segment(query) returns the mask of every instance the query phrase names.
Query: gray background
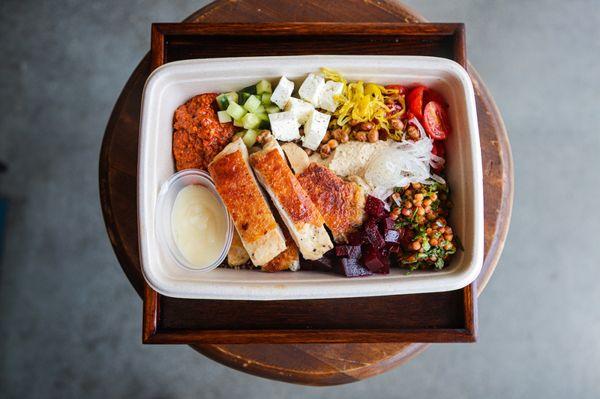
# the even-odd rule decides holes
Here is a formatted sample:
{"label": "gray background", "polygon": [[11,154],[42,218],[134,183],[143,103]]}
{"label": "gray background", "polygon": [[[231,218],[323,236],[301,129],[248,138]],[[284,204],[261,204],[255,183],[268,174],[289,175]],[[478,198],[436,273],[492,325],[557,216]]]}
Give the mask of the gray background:
{"label": "gray background", "polygon": [[75,398],[85,397],[214,398],[325,397],[330,398],[431,397],[476,398],[596,398],[600,396],[600,292],[599,197],[598,156],[600,149],[600,3],[596,1],[521,1],[433,0],[408,2],[432,21],[464,21],[467,25],[469,58],[485,79],[503,114],[511,140],[515,164],[515,204],[510,234],[500,264],[480,302],[480,341],[475,345],[437,345],[405,366],[363,382],[325,389],[301,387],[257,378],[223,367],[182,346],[141,346],[141,302],[124,277],[106,237],[98,202],[97,161],[102,136],[112,107],[128,76],[149,46],[149,24],[154,21],[178,21],[205,3],[201,1],[5,1],[0,2],[0,110],[0,158],[9,164],[10,172],[0,177],[0,195],[11,201],[0,279],[0,396],[12,398],[32,397]]}

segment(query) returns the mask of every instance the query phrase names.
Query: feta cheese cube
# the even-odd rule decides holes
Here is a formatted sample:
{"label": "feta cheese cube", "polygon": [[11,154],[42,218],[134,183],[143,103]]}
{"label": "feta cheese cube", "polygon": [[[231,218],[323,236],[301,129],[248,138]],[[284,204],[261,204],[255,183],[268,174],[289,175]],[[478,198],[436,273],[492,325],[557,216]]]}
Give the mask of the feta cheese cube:
{"label": "feta cheese cube", "polygon": [[275,104],[281,109],[283,109],[291,96],[294,89],[294,83],[289,80],[284,76],[282,76],[277,86],[273,92],[271,96],[271,101]]}
{"label": "feta cheese cube", "polygon": [[327,131],[329,122],[331,115],[314,110],[310,115],[304,126],[304,135],[302,139],[303,146],[313,150],[317,150]]}
{"label": "feta cheese cube", "polygon": [[297,122],[300,124],[304,124],[307,120],[309,118],[310,114],[314,109],[313,105],[303,100],[298,99],[291,97],[285,107],[285,111],[292,112],[296,118]]}
{"label": "feta cheese cube", "polygon": [[272,134],[277,140],[284,141],[290,141],[295,140],[300,138],[299,125],[296,118],[292,112],[280,112],[278,113],[273,113],[268,115],[270,121]]}
{"label": "feta cheese cube", "polygon": [[298,93],[301,98],[307,101],[315,106],[318,106],[319,99],[321,92],[325,86],[325,82],[322,76],[317,75],[310,73],[300,87]]}
{"label": "feta cheese cube", "polygon": [[319,98],[319,107],[326,110],[334,113],[339,103],[335,100],[335,96],[341,95],[343,91],[343,83],[330,80],[326,82]]}

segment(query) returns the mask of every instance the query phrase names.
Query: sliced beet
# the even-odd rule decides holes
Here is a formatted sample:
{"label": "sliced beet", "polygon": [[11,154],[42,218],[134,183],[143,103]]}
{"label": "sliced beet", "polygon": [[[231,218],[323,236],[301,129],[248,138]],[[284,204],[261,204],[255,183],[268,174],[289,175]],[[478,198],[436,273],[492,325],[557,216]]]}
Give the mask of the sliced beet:
{"label": "sliced beet", "polygon": [[301,258],[301,270],[314,270],[331,272],[334,268],[334,262],[331,258],[327,257],[323,257],[316,260],[308,260]]}
{"label": "sliced beet", "polygon": [[335,272],[343,275],[347,277],[356,277],[367,276],[372,274],[372,272],[360,263],[359,259],[345,258],[337,258],[335,265]]}
{"label": "sliced beet", "polygon": [[400,243],[401,237],[401,236],[400,232],[396,230],[391,229],[386,231],[384,235],[384,239],[386,243],[392,243],[396,244]]}
{"label": "sliced beet", "polygon": [[401,248],[399,244],[387,243],[386,245],[386,249],[387,249],[389,253],[397,254],[400,253]]}
{"label": "sliced beet", "polygon": [[369,195],[366,200],[365,209],[366,212],[371,218],[380,219],[386,216],[385,206],[384,202],[374,197]]}
{"label": "sliced beet", "polygon": [[390,217],[383,219],[379,222],[380,225],[380,229],[383,234],[390,230],[395,230],[395,222]]}
{"label": "sliced beet", "polygon": [[369,245],[364,253],[362,260],[364,264],[371,272],[385,274],[389,273],[389,260],[386,255],[382,253],[379,249]]}
{"label": "sliced beet", "polygon": [[344,257],[349,258],[358,259],[360,258],[362,253],[361,250],[361,246],[359,245],[337,245],[335,248],[335,255],[339,257]]}
{"label": "sliced beet", "polygon": [[365,235],[367,242],[371,244],[374,247],[378,249],[384,247],[385,243],[384,239],[379,230],[376,223],[372,218],[366,222],[364,227]]}
{"label": "sliced beet", "polygon": [[365,241],[365,237],[364,232],[361,228],[357,230],[352,232],[348,234],[347,239],[349,245],[358,246],[360,246]]}

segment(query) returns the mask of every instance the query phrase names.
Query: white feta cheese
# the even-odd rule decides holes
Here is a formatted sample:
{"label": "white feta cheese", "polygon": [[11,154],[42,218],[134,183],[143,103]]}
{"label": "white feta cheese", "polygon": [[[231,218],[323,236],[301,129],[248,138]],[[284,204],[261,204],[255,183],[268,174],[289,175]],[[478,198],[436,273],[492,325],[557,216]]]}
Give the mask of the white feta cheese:
{"label": "white feta cheese", "polygon": [[327,131],[329,122],[331,115],[314,110],[310,115],[304,126],[304,135],[302,139],[303,146],[313,150],[317,150]]}
{"label": "white feta cheese", "polygon": [[299,96],[306,101],[307,101],[315,106],[318,106],[319,99],[321,92],[325,86],[325,82],[322,76],[317,75],[310,73],[300,87],[298,91]]}
{"label": "white feta cheese", "polygon": [[283,109],[290,98],[292,93],[294,89],[294,83],[289,80],[284,76],[282,76],[277,86],[273,92],[271,96],[271,101],[275,104],[281,109]]}
{"label": "white feta cheese", "polygon": [[292,112],[281,112],[277,113],[273,113],[268,115],[270,120],[272,135],[278,140],[283,141],[292,141],[300,138],[299,125],[296,118]]}
{"label": "white feta cheese", "polygon": [[339,103],[335,100],[335,96],[341,95],[343,91],[343,83],[330,80],[325,83],[325,84],[319,98],[319,107],[326,110],[334,113]]}
{"label": "white feta cheese", "polygon": [[297,122],[300,124],[304,124],[309,117],[311,112],[314,110],[314,106],[310,103],[303,100],[298,99],[291,97],[285,107],[285,111],[292,112],[296,118]]}

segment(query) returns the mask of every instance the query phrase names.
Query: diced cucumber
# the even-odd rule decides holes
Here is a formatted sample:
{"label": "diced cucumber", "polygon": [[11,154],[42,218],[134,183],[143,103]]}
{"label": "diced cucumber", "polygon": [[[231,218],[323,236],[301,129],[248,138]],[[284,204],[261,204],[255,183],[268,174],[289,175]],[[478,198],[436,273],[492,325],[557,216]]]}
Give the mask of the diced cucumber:
{"label": "diced cucumber", "polygon": [[222,110],[217,112],[219,122],[222,123],[227,123],[232,121],[232,119],[230,115],[225,111]]}
{"label": "diced cucumber", "polygon": [[242,139],[248,148],[252,147],[256,142],[258,134],[258,132],[257,131],[252,129],[248,129],[242,138]]}
{"label": "diced cucumber", "polygon": [[227,97],[224,93],[222,93],[216,97],[217,103],[220,110],[226,110],[229,104],[229,101]]}
{"label": "diced cucumber", "polygon": [[265,107],[268,114],[281,112],[278,106],[274,104],[273,104]]}
{"label": "diced cucumber", "polygon": [[247,131],[244,130],[240,131],[234,134],[234,138],[237,137],[239,137],[243,139],[243,137],[246,132]]}
{"label": "diced cucumber", "polygon": [[262,80],[256,84],[256,92],[257,94],[268,93],[272,93],[271,83],[265,80]]}
{"label": "diced cucumber", "polygon": [[242,127],[244,126],[243,121],[242,119],[236,119],[233,121],[233,125],[237,127]]}
{"label": "diced cucumber", "polygon": [[263,105],[267,106],[271,104],[271,93],[263,93],[261,96],[261,101]]}
{"label": "diced cucumber", "polygon": [[253,113],[261,120],[269,122],[269,118],[265,111],[261,113]]}
{"label": "diced cucumber", "polygon": [[245,92],[241,91],[237,93],[238,95],[238,104],[244,104],[246,101],[252,94]]}
{"label": "diced cucumber", "polygon": [[250,94],[255,94],[257,93],[256,88],[257,90],[257,85],[251,85],[253,86],[249,86],[242,89],[239,91],[244,92]]}
{"label": "diced cucumber", "polygon": [[259,98],[253,95],[249,95],[251,96],[245,101],[244,105],[243,105],[246,110],[250,112],[254,112],[260,105],[261,107],[261,103]]}
{"label": "diced cucumber", "polygon": [[229,102],[238,102],[238,94],[235,92],[229,92],[224,94],[226,98],[227,98]]}
{"label": "diced cucumber", "polygon": [[260,123],[260,121],[259,117],[252,113],[248,113],[242,118],[243,126],[246,129],[254,129],[258,127]]}
{"label": "diced cucumber", "polygon": [[241,106],[238,104],[234,102],[230,102],[226,111],[233,119],[240,119],[245,115],[247,111]]}
{"label": "diced cucumber", "polygon": [[266,113],[266,111],[264,105],[261,105],[258,107],[253,111],[252,112],[256,114]]}

